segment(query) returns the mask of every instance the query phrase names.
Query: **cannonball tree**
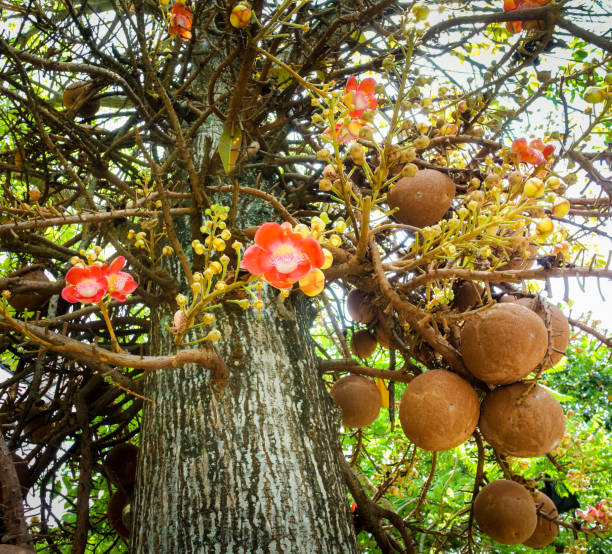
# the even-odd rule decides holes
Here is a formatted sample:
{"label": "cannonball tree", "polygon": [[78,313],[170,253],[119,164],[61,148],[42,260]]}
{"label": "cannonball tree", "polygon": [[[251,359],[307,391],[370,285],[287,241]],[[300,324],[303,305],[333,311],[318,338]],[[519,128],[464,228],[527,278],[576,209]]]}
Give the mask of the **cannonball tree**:
{"label": "cannonball tree", "polygon": [[610,287],[612,24],[605,2],[547,1],[410,2],[401,0],[298,0],[39,3],[10,0],[1,4],[0,298],[0,542],[11,551],[90,552],[528,552],[533,546],[561,552],[606,551],[611,523],[608,464],[602,447],[609,438],[609,395],[592,396],[610,384],[607,324],[583,313],[604,303]]}

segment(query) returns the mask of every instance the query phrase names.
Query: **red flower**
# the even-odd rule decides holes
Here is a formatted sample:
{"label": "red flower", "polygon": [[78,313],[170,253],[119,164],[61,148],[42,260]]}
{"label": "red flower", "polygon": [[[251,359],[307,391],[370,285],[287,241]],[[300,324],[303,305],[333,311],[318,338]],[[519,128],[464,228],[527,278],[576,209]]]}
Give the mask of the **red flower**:
{"label": "red flower", "polygon": [[[336,123],[335,128],[336,134],[339,144],[347,144],[358,138],[360,129],[365,125],[364,122],[353,119],[348,124]],[[326,132],[331,138],[332,134],[331,129],[328,129]]]}
{"label": "red flower", "polygon": [[192,36],[191,30],[193,18],[191,10],[182,2],[179,1],[174,3],[171,9],[171,17],[172,19],[169,28],[169,34],[180,37],[184,41],[188,41]]}
{"label": "red flower", "polygon": [[[549,3],[551,0],[504,0],[504,11],[511,11],[518,10],[541,7]],[[523,28],[523,21],[510,21],[505,23],[509,32],[514,33],[520,32]],[[530,20],[529,24],[532,25],[534,22]]]}
{"label": "red flower", "polygon": [[609,517],[607,513],[603,510],[604,503],[600,502],[594,506],[589,506],[586,513],[578,509],[576,512],[585,522],[597,522],[605,525],[609,522]]}
{"label": "red flower", "polygon": [[66,281],[68,285],[62,290],[61,294],[64,299],[71,303],[81,302],[82,303],[96,303],[102,299],[108,290],[108,283],[103,271],[102,267],[93,265],[85,267],[74,267],[70,269],[66,275]]}
{"label": "red flower", "polygon": [[358,84],[355,76],[350,76],[347,81],[344,98],[343,100],[346,106],[353,109],[350,112],[350,118],[360,118],[366,109],[376,109],[377,105],[377,99],[375,95],[374,88],[376,83],[373,78],[367,78],[363,80]]}
{"label": "red flower", "polygon": [[102,267],[103,274],[107,281],[108,288],[108,292],[112,298],[121,302],[125,302],[127,295],[133,292],[139,286],[130,273],[120,271],[126,263],[126,259],[122,256],[118,256],[108,267],[105,263]]}
{"label": "red flower", "polygon": [[554,152],[554,145],[546,145],[539,139],[532,140],[528,146],[526,138],[519,138],[514,140],[511,147],[511,151],[515,156],[519,162],[529,163],[533,165],[539,165],[545,162]]}
{"label": "red flower", "polygon": [[293,284],[310,273],[313,269],[321,267],[325,263],[325,258],[322,248],[316,240],[309,236],[305,237],[293,231],[290,223],[286,222],[281,225],[269,221],[260,226],[255,235],[255,244],[251,246],[245,251],[241,266],[254,275],[263,275],[264,280],[274,287],[281,289],[290,288]]}

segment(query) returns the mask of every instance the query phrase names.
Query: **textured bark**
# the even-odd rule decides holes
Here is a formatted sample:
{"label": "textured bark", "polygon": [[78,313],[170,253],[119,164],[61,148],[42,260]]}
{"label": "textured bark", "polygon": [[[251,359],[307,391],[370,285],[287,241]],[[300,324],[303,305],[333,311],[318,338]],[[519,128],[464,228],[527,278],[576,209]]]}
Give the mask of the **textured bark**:
{"label": "textured bark", "polygon": [[[270,304],[258,323],[255,311],[229,310],[219,315],[217,327],[225,336],[217,346],[230,371],[227,387],[221,395],[208,370],[194,366],[154,372],[147,379],[144,393],[155,399],[155,406],[146,406],[143,421],[131,551],[137,553],[252,553],[283,552],[352,553],[358,550],[338,462],[337,432],[339,415],[322,383],[308,333],[308,318],[298,313],[297,322],[280,319],[275,306]],[[155,342],[167,349],[167,339],[157,338]]]}

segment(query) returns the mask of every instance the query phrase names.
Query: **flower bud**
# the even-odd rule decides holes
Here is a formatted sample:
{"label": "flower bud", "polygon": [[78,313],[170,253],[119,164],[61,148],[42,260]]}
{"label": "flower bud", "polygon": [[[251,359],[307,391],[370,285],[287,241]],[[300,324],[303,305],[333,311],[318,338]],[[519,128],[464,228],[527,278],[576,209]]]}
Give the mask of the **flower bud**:
{"label": "flower bud", "polygon": [[221,333],[217,329],[213,329],[206,335],[205,340],[209,340],[215,342],[221,339],[222,337]]}
{"label": "flower bud", "polygon": [[403,166],[401,173],[402,177],[414,177],[418,171],[418,167],[413,163],[408,163]]}
{"label": "flower bud", "polygon": [[330,157],[331,154],[329,150],[325,149],[320,149],[322,150],[317,151],[316,156],[318,161],[327,161]]}
{"label": "flower bud", "polygon": [[353,142],[349,148],[349,155],[354,163],[357,165],[361,165],[365,163],[365,151],[362,145],[357,142]]}
{"label": "flower bud", "polygon": [[233,27],[238,28],[244,28],[248,26],[250,22],[252,16],[252,12],[250,2],[241,1],[235,5],[231,12],[230,17],[230,22]]}
{"label": "flower bud", "polygon": [[373,130],[371,127],[367,126],[361,126],[358,133],[359,138],[369,141],[373,141]]}
{"label": "flower bud", "polygon": [[213,238],[212,244],[213,248],[218,251],[222,251],[225,250],[226,244],[224,240],[219,238],[215,238],[214,240]]}
{"label": "flower bud", "polygon": [[219,261],[214,261],[209,264],[209,267],[213,273],[214,274],[216,275],[221,273],[223,269],[222,265]]}
{"label": "flower bud", "polygon": [[413,145],[417,150],[421,150],[427,148],[429,145],[430,141],[429,137],[425,136],[426,135],[421,135],[414,140]]}
{"label": "flower bud", "polygon": [[308,296],[314,296],[320,293],[324,289],[325,285],[325,277],[323,273],[320,269],[315,269],[306,276],[299,280],[299,286],[302,291]]}
{"label": "flower bud", "polygon": [[311,227],[312,231],[318,232],[320,233],[324,231],[326,226],[324,221],[320,218],[316,216],[312,218],[311,223]]}
{"label": "flower bud", "polygon": [[606,97],[606,89],[602,87],[588,87],[585,92],[583,98],[586,102],[594,104],[603,102]]}
{"label": "flower bud", "polygon": [[184,295],[182,294],[178,294],[175,299],[177,303],[178,306],[181,307],[181,308],[186,306],[188,302],[188,298]]}
{"label": "flower bud", "polygon": [[542,237],[546,236],[552,232],[554,228],[554,225],[551,219],[547,217],[543,217],[536,225],[536,233]]}
{"label": "flower bud", "polygon": [[557,197],[553,204],[552,211],[552,215],[557,218],[563,218],[569,213],[570,209],[570,204],[568,200],[562,197]]}
{"label": "flower bud", "polygon": [[535,198],[541,196],[545,189],[544,183],[540,178],[532,177],[525,182],[523,190],[523,195],[529,198]]}
{"label": "flower bud", "polygon": [[203,314],[202,319],[202,320],[205,325],[209,325],[215,322],[216,319],[214,314],[208,312]]}
{"label": "flower bud", "polygon": [[38,188],[34,187],[32,187],[29,192],[29,196],[31,201],[34,202],[38,202],[41,196],[41,192]]}
{"label": "flower bud", "polygon": [[182,309],[175,312],[173,319],[173,325],[172,330],[176,333],[181,333],[185,330],[187,322],[187,318],[185,314]]}
{"label": "flower bud", "polygon": [[413,148],[407,148],[409,149],[402,150],[400,153],[400,162],[405,164],[413,162],[416,158],[417,154],[415,149]]}
{"label": "flower bud", "polygon": [[517,171],[510,172],[507,177],[508,181],[511,186],[511,187],[515,187],[521,184],[523,179],[521,173]]}
{"label": "flower bud", "polygon": [[322,266],[321,265],[321,269],[328,269],[333,263],[333,255],[328,249],[324,248],[322,249],[324,256],[325,260]]}

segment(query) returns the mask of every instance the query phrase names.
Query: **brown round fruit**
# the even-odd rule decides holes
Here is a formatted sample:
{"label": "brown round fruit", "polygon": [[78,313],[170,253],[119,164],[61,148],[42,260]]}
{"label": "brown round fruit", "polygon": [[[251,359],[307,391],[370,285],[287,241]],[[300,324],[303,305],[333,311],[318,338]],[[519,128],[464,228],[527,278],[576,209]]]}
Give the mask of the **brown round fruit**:
{"label": "brown round fruit", "polygon": [[376,349],[378,344],[373,335],[367,330],[361,330],[354,333],[351,339],[351,343],[350,344],[353,354],[362,359],[366,359],[372,355]]}
{"label": "brown round fruit", "polygon": [[38,444],[46,443],[55,430],[56,424],[53,420],[53,414],[45,403],[39,401],[39,405],[34,405],[28,414],[24,427],[24,431],[29,441]]}
{"label": "brown round fruit", "polygon": [[137,459],[139,450],[138,447],[130,443],[118,444],[110,450],[104,462],[104,466],[110,480],[116,485],[125,488],[129,488],[135,483],[136,477]]}
{"label": "brown round fruit", "polygon": [[489,393],[483,401],[479,426],[485,439],[499,452],[507,455],[519,457],[536,457],[545,455],[555,448],[563,436],[565,429],[565,418],[562,407],[546,388],[537,385],[523,398],[530,385],[525,383],[517,383],[512,385],[496,389]]}
{"label": "brown round fruit", "polygon": [[548,338],[546,328],[541,319],[526,307],[511,303],[502,303],[475,315],[467,320],[461,332],[461,353],[467,367],[475,377],[490,384],[509,384],[517,381],[535,369],[542,360],[547,350]]}
{"label": "brown round fruit", "polygon": [[455,309],[460,312],[468,311],[480,303],[484,292],[484,287],[471,281],[457,281],[453,287],[454,298],[452,304]]}
{"label": "brown round fruit", "polygon": [[554,518],[558,518],[558,512],[556,507],[552,500],[546,495],[538,491],[535,501],[538,516],[536,528],[532,535],[527,540],[523,542],[523,545],[533,548],[542,548],[550,544],[556,537],[558,533],[558,524],[555,523],[543,517],[539,514],[544,514]]}
{"label": "brown round fruit", "polygon": [[532,535],[537,525],[536,505],[529,491],[521,485],[513,481],[507,480],[499,480],[487,484],[478,494],[474,502],[474,516],[481,531],[497,542],[508,545],[513,545],[522,543]]}
{"label": "brown round fruit", "polygon": [[393,215],[398,222],[420,228],[435,224],[442,218],[450,207],[455,194],[455,184],[447,175],[432,169],[423,169],[418,171],[414,177],[406,177],[399,179],[387,197],[390,209],[399,208]]}
{"label": "brown round fruit", "polygon": [[[69,108],[71,107],[81,100],[81,96],[90,95],[90,82],[80,81],[76,82],[70,83],[64,91],[62,100],[65,107]],[[94,116],[100,108],[100,98],[90,98],[82,104],[78,110],[77,115],[83,118],[89,118]]]}
{"label": "brown round fruit", "polygon": [[364,291],[357,289],[352,289],[347,296],[346,304],[350,317],[356,322],[367,324],[373,321],[376,316],[376,312],[372,307],[372,298]]}
{"label": "brown round fruit", "polygon": [[544,368],[547,369],[553,366],[564,356],[569,344],[570,334],[570,329],[568,319],[558,307],[545,301],[540,302],[535,298],[522,298],[517,301],[518,304],[523,305],[535,312],[542,320],[546,325],[546,309],[550,309],[550,316],[552,345],[550,359],[545,361]]}
{"label": "brown round fruit", "polygon": [[[27,310],[31,311],[35,311],[46,305],[51,295],[48,293],[41,293],[32,291],[32,292],[17,293],[8,298],[8,303],[18,312],[23,312]],[[9,276],[12,277],[20,277],[20,279],[31,281],[37,281],[43,283],[49,283],[50,281],[43,269],[39,268],[30,269],[24,268]]]}
{"label": "brown round fruit", "polygon": [[479,416],[479,403],[477,394],[467,381],[455,374],[444,370],[429,370],[409,382],[401,399],[399,414],[401,425],[407,437],[418,446],[426,450],[435,451],[442,451],[451,449],[466,441],[475,430]]}
{"label": "brown round fruit", "polygon": [[120,491],[117,491],[110,496],[107,508],[107,519],[118,535],[123,538],[129,538],[129,531],[123,521],[122,517],[124,508],[128,504],[128,499],[126,494]]}
{"label": "brown round fruit", "polygon": [[391,344],[391,333],[390,329],[386,328],[379,322],[374,329],[374,336],[376,340],[381,346],[385,348],[389,348]]}
{"label": "brown round fruit", "polygon": [[381,396],[380,392],[373,381],[362,376],[356,375],[348,375],[338,380],[333,386],[330,393],[335,402],[342,410],[343,418],[342,422],[345,427],[351,427],[355,428],[367,426],[373,422],[377,417],[382,404]]}

